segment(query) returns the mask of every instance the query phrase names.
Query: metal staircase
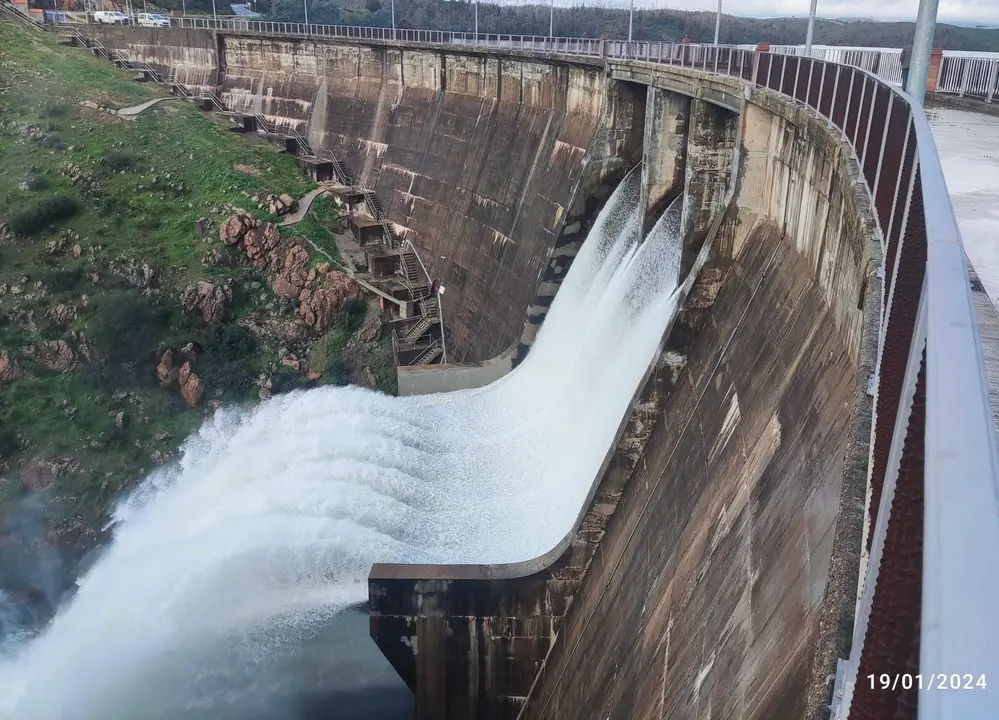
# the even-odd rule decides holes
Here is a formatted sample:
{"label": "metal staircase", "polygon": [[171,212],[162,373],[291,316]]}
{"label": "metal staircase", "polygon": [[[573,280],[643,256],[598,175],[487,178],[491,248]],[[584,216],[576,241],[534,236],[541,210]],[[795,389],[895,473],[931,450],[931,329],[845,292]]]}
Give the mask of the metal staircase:
{"label": "metal staircase", "polygon": [[419,278],[419,270],[415,253],[408,250],[402,250],[400,253],[400,272],[411,282],[418,282]]}
{"label": "metal staircase", "polygon": [[44,31],[45,27],[29,14],[25,13],[21,8],[6,0],[0,0],[0,10],[2,10],[22,24],[36,31]]}
{"label": "metal staircase", "polygon": [[421,353],[411,364],[414,366],[422,366],[430,364],[442,354],[443,350],[440,340],[435,339],[432,344]]}
{"label": "metal staircase", "polygon": [[404,345],[411,346],[415,345],[418,341],[433,325],[439,321],[439,308],[436,301],[431,299],[426,299],[423,304],[424,306],[423,312],[418,322],[409,329],[404,336],[400,337],[400,343]]}

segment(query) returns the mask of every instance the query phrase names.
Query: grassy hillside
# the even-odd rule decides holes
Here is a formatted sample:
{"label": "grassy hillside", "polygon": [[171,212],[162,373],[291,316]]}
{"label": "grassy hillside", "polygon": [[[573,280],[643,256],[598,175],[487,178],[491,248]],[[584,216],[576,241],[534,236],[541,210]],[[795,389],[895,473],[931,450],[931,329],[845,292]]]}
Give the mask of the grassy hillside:
{"label": "grassy hillside", "polygon": [[[250,402],[269,393],[367,375],[391,392],[393,377],[390,349],[370,331],[366,343],[351,342],[366,313],[363,300],[345,304],[324,336],[302,325],[295,303],[272,292],[273,268],[266,272],[220,241],[219,228],[235,208],[245,208],[263,220],[273,220],[251,195],[262,191],[299,197],[315,186],[288,156],[265,144],[253,144],[186,102],[169,101],[128,123],[104,109],[132,105],[163,94],[163,88],[134,82],[132,75],[84,52],[59,46],[51,35],[35,35],[0,21],[0,220],[6,227],[0,239],[0,588],[5,585],[3,552],[10,546],[11,515],[29,497],[42,510],[47,540],[76,556],[97,542],[111,501],[145,474],[175,456],[179,444],[217,405]],[[300,235],[335,252],[328,230],[338,220],[332,205],[319,203],[319,215],[281,232],[282,244]],[[220,305],[192,307],[192,292],[212,288],[204,297]],[[176,356],[175,367],[158,375],[158,365],[168,349]],[[196,392],[184,384],[185,360],[200,384]],[[311,363],[312,345],[322,346],[321,362]]]}

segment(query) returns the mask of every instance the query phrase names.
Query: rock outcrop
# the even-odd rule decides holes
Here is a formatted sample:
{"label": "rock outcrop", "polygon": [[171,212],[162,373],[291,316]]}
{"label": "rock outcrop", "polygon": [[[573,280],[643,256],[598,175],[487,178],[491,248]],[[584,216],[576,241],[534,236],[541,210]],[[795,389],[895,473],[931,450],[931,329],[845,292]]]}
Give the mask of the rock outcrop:
{"label": "rock outcrop", "polygon": [[0,385],[15,381],[23,377],[24,372],[16,360],[5,351],[0,351]]}
{"label": "rock outcrop", "polygon": [[205,281],[200,281],[187,287],[182,294],[181,301],[187,312],[200,315],[206,323],[217,323],[226,321],[232,318],[233,300],[232,288],[229,282],[222,284],[215,284]]}
{"label": "rock outcrop", "polygon": [[25,490],[32,491],[44,490],[52,486],[56,479],[62,477],[79,473],[82,469],[78,461],[73,456],[65,455],[52,458],[47,458],[40,456],[33,457],[22,467],[20,472],[22,486]]}
{"label": "rock outcrop", "polygon": [[158,281],[158,272],[147,263],[128,258],[120,257],[109,263],[108,269],[112,275],[127,282],[137,288],[147,290],[155,286]]}
{"label": "rock outcrop", "polygon": [[178,376],[178,380],[181,395],[190,407],[194,408],[199,406],[204,394],[204,386],[202,381],[197,375],[193,373],[190,362],[185,362],[180,369]]}
{"label": "rock outcrop", "polygon": [[285,194],[277,195],[271,194],[264,191],[259,191],[252,196],[258,203],[257,207],[262,210],[266,210],[270,214],[279,216],[284,215],[294,210],[297,204],[295,200],[289,195]]}
{"label": "rock outcrop", "polygon": [[282,242],[277,227],[269,223],[263,223],[244,212],[237,212],[229,217],[220,228],[220,239],[226,244],[239,247],[256,268],[268,272],[268,280],[272,290],[283,299],[299,301],[298,312],[303,324],[316,334],[323,334],[332,327],[342,306],[347,301],[361,297],[361,288],[352,278],[331,268],[328,263],[320,263],[311,268],[312,257],[308,249],[299,241]]}
{"label": "rock outcrop", "polygon": [[66,373],[76,369],[80,362],[80,357],[70,344],[65,340],[40,341],[36,346],[24,348],[25,355],[33,359],[45,368],[55,372]]}
{"label": "rock outcrop", "polygon": [[299,313],[304,322],[318,334],[324,333],[332,327],[341,308],[346,301],[361,298],[361,287],[345,274],[329,269],[328,265],[321,264],[316,266],[317,276],[299,295],[300,302]]}

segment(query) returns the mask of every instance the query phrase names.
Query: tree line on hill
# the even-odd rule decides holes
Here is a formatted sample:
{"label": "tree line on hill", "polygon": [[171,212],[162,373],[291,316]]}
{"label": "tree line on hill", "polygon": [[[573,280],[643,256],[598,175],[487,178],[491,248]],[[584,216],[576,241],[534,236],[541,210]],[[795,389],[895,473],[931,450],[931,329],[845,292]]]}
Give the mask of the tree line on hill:
{"label": "tree line on hill", "polygon": [[[635,10],[633,38],[637,40],[678,41],[686,38],[695,43],[714,41],[715,13],[664,9]],[[873,47],[901,47],[913,40],[914,24],[901,22],[842,21],[818,19],[815,30],[815,44]],[[396,27],[435,30],[472,31],[474,26],[474,5],[464,0],[395,0]],[[747,18],[724,15],[722,22],[720,42],[727,44],[753,44],[763,41],[773,44],[802,44],[806,35],[807,18]],[[559,36],[625,38],[628,32],[628,10],[615,8],[580,6],[554,9],[554,35]],[[478,5],[478,28],[481,33],[546,36],[549,32],[550,10],[548,5],[501,6],[484,2]],[[390,0],[308,0],[309,21],[318,24],[391,27],[392,17]],[[963,27],[941,24],[937,29],[935,46],[947,49],[969,51],[999,51],[999,30]],[[271,21],[304,22],[304,0],[257,0],[251,5]],[[211,0],[186,0],[187,11],[213,12]],[[158,4],[169,10],[180,11],[182,0],[158,0]],[[228,9],[222,0],[216,0],[218,7]]]}

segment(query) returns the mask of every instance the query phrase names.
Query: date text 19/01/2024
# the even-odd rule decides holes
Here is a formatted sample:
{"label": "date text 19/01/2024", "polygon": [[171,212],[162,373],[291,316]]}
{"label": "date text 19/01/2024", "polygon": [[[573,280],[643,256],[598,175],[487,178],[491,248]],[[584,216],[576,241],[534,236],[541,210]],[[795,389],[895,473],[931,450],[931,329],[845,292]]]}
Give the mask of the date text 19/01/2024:
{"label": "date text 19/01/2024", "polygon": [[985,690],[987,686],[985,674],[957,674],[938,673],[930,674],[884,674],[873,674],[866,676],[872,690],[907,690],[911,689],[948,691],[957,690]]}

